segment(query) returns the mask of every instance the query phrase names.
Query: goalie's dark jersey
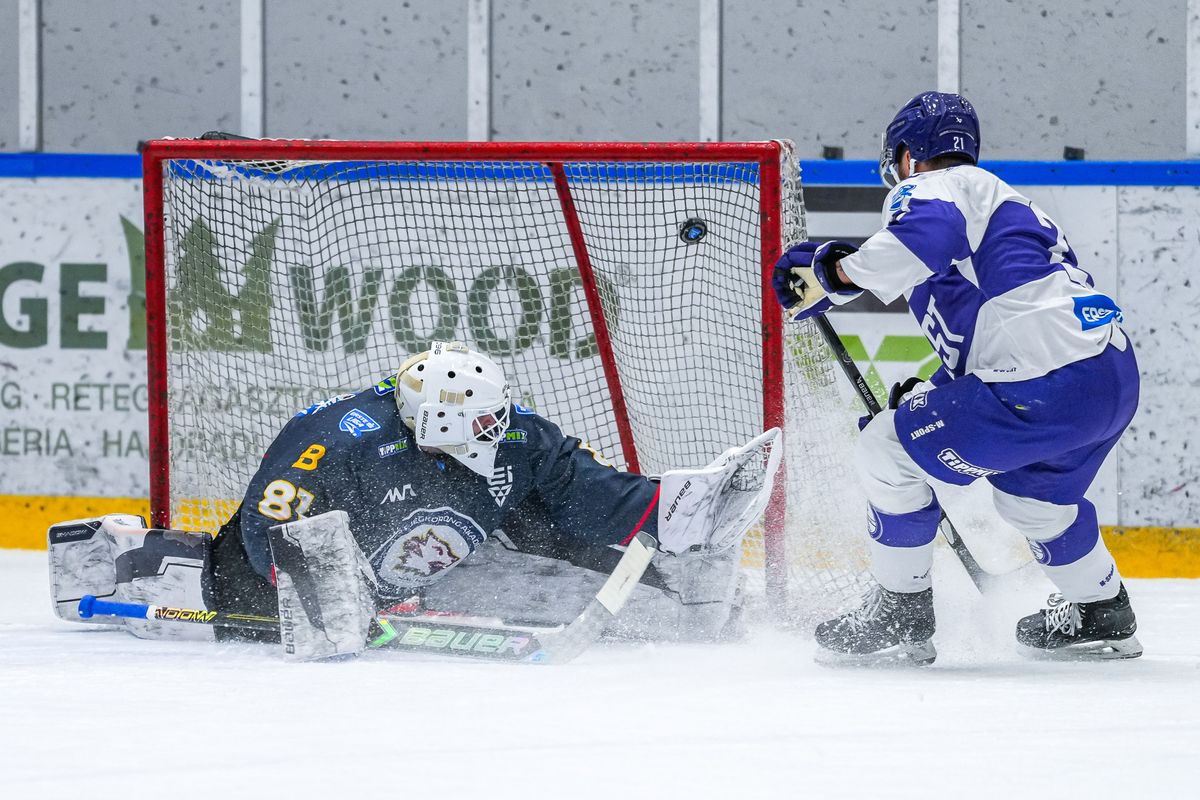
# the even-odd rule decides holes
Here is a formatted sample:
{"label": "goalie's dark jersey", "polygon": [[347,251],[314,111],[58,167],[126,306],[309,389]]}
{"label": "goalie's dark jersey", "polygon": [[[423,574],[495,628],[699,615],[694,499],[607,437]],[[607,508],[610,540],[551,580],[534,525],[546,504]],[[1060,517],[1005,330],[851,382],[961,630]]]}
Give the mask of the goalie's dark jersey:
{"label": "goalie's dark jersey", "polygon": [[493,530],[529,525],[520,518],[534,512],[539,523],[525,535],[556,541],[559,550],[592,550],[626,542],[638,528],[656,533],[656,485],[644,477],[619,471],[604,463],[578,439],[562,435],[557,425],[520,406],[513,406],[506,438],[500,445],[491,479],[478,475],[448,456],[419,451],[395,404],[392,378],[364,391],[323,401],[298,414],[279,432],[250,483],[240,510],[240,534],[249,563],[260,576],[270,577],[271,565],[267,529],[281,522],[337,509],[348,513],[353,534],[378,576],[381,596],[405,597],[468,557]]}

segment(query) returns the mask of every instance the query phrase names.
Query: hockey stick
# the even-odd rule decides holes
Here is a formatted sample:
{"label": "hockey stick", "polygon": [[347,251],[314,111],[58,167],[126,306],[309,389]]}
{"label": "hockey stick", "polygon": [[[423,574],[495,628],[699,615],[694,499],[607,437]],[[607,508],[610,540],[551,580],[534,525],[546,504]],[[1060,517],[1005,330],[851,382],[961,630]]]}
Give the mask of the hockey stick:
{"label": "hockey stick", "polygon": [[[883,411],[883,407],[875,396],[829,320],[824,314],[816,316],[813,320],[827,345],[835,356],[843,372],[849,380],[866,408],[869,417],[873,418]],[[992,582],[996,576],[983,570],[943,510],[942,509],[938,527],[978,590],[982,593],[992,588]]]}
{"label": "hockey stick", "polygon": [[[597,639],[609,621],[617,615],[638,584],[652,560],[657,544],[653,536],[640,531],[631,542],[604,584],[580,615],[569,623],[549,628],[507,625],[498,620],[465,617],[377,615],[372,622],[367,647],[371,649],[395,649],[505,662],[564,663],[577,657]],[[85,620],[100,615],[223,626],[247,629],[279,630],[279,618],[266,616],[104,601],[86,594],[79,602],[79,616]]]}

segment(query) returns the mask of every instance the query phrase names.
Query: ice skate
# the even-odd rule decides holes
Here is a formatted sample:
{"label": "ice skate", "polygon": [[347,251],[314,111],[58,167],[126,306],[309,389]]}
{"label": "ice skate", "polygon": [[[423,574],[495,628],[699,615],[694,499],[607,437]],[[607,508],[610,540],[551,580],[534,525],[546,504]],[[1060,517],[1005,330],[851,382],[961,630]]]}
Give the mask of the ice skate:
{"label": "ice skate", "polygon": [[933,663],[937,654],[931,639],[936,628],[931,588],[917,593],[897,593],[876,585],[865,594],[861,605],[852,611],[820,624],[814,633],[819,647],[815,658],[818,663],[829,664],[864,665],[900,663],[924,666]]}
{"label": "ice skate", "polygon": [[1144,650],[1135,635],[1137,627],[1135,618],[1126,589],[1122,583],[1117,596],[1109,600],[1084,603],[1067,602],[1060,593],[1050,595],[1047,608],[1021,619],[1017,624],[1016,635],[1021,652],[1032,657],[1059,660],[1095,660],[1137,658]]}

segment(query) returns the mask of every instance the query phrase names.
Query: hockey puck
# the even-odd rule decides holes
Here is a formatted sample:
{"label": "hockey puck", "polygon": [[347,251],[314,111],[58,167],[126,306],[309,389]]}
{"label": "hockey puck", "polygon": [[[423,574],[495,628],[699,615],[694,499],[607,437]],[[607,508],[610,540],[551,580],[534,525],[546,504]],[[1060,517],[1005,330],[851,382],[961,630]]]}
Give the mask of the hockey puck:
{"label": "hockey puck", "polygon": [[682,241],[689,244],[695,244],[700,242],[706,237],[708,230],[706,222],[698,218],[688,218],[681,226],[679,232],[679,236]]}

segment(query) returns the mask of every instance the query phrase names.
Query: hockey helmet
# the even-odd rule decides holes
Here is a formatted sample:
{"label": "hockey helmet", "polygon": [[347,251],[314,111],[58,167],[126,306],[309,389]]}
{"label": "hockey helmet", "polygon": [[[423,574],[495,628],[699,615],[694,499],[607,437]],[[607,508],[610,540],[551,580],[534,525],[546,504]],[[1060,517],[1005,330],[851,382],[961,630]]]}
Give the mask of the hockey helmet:
{"label": "hockey helmet", "polygon": [[885,185],[892,187],[900,181],[896,160],[902,144],[906,147],[914,161],[925,161],[949,153],[961,153],[977,164],[980,145],[980,134],[978,118],[972,105],[962,95],[930,91],[917,95],[901,108],[883,134],[880,161],[880,175]]}
{"label": "hockey helmet", "polygon": [[511,403],[509,386],[500,367],[487,356],[470,350],[461,342],[433,342],[430,350],[416,355],[405,361],[397,372],[395,399],[405,425],[414,433],[417,444],[421,449],[446,453],[480,475],[491,478],[498,447],[508,428]]}

